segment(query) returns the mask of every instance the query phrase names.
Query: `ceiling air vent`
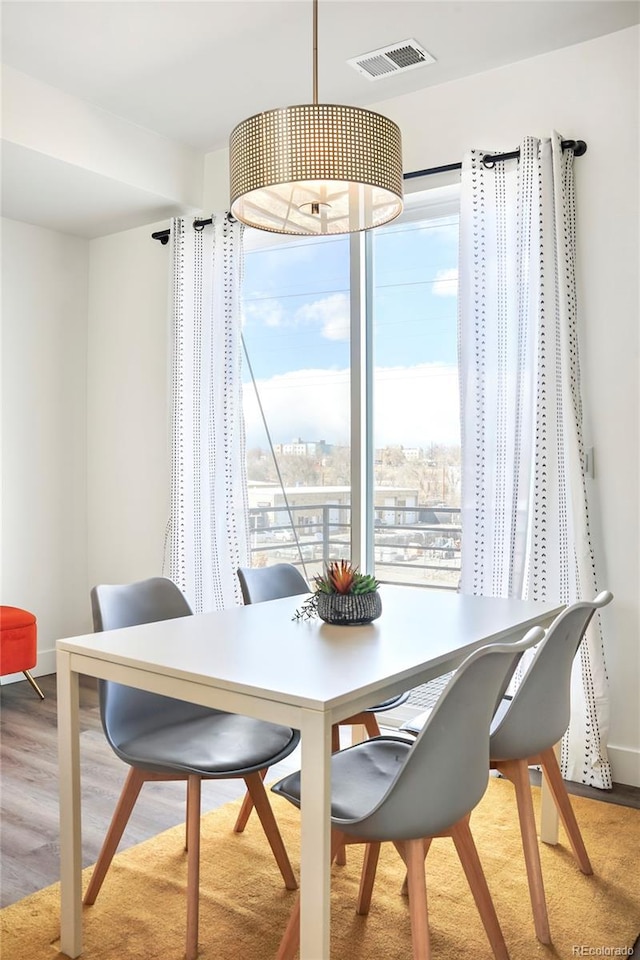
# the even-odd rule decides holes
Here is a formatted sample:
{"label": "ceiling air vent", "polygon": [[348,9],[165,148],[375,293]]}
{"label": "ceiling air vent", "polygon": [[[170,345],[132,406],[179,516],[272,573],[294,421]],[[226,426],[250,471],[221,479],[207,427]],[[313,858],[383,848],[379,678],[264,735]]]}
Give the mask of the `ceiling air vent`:
{"label": "ceiling air vent", "polygon": [[375,80],[435,62],[435,58],[413,39],[409,39],[347,60],[348,64],[370,80]]}

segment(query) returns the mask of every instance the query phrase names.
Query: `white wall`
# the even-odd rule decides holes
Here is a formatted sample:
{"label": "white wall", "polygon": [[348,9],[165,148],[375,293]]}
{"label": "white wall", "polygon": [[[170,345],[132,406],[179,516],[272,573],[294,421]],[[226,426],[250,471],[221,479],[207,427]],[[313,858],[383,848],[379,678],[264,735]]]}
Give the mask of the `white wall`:
{"label": "white wall", "polygon": [[90,623],[86,573],[87,549],[86,478],[86,339],[88,248],[87,241],[3,218],[2,321],[2,603],[31,610],[37,617],[39,658],[36,675],[55,671],[54,644],[57,638],[86,632]]}
{"label": "white wall", "polygon": [[[585,139],[589,151],[576,162],[579,269],[580,343],[586,444],[595,448],[595,479],[589,482],[592,522],[601,586],[612,590],[616,601],[604,612],[605,650],[610,678],[611,706],[610,748],[615,780],[640,785],[640,722],[637,697],[640,684],[639,542],[639,456],[638,273],[638,78],[639,28],[634,28],[502,68],[377,104],[375,108],[395,120],[402,129],[405,170],[416,170],[460,160],[470,147],[511,151],[525,135],[546,136],[555,129],[566,138]],[[228,202],[226,150],[208,156],[205,166],[205,209],[223,209]]]}
{"label": "white wall", "polygon": [[[168,249],[150,239],[154,225],[89,241],[4,218],[2,222],[2,500],[1,602],[31,610],[38,618],[38,675],[55,672],[55,639],[92,631],[89,588],[98,582],[125,582],[161,573],[164,533],[168,510],[167,339]],[[24,679],[19,674],[2,680]]]}
{"label": "white wall", "polygon": [[89,584],[126,582],[162,574],[163,545],[169,503],[167,342],[168,334],[169,249],[149,236],[161,223],[90,241],[90,276],[88,354],[88,424]]}

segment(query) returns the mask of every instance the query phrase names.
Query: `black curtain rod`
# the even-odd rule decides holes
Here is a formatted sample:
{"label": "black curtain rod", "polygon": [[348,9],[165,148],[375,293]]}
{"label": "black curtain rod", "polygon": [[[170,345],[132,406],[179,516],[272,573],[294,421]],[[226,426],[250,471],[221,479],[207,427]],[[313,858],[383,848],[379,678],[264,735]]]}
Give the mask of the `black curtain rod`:
{"label": "black curtain rod", "polygon": [[[164,246],[168,243],[171,230],[169,228],[155,232],[151,234],[152,239],[159,240]],[[202,230],[206,225],[210,225],[213,221],[211,217],[207,219],[195,219],[193,223],[194,230]],[[229,212],[227,216],[231,223],[234,219]]]}
{"label": "black curtain rod", "polygon": [[[439,173],[462,169],[462,163],[458,162],[411,172],[403,174],[403,180],[409,180]],[[492,168],[496,163],[512,159],[519,159],[520,155],[520,149],[509,152],[496,154],[485,154],[482,159],[483,165],[488,168]],[[585,154],[587,150],[587,145],[585,141],[579,140],[562,140],[561,145],[563,150],[572,149],[575,157],[579,157]]]}
{"label": "black curtain rod", "polygon": [[[462,169],[462,162],[457,162],[405,173],[403,175],[403,180],[410,180],[446,172]],[[510,152],[484,155],[482,159],[483,166],[491,169],[496,163],[512,159],[520,159],[520,150],[518,149]],[[576,157],[583,156],[587,150],[587,143],[582,140],[562,140],[561,145],[563,150],[572,149]],[[168,243],[170,235],[170,229],[165,229],[151,234],[152,239],[158,240],[164,245]],[[194,220],[193,226],[197,231],[212,223],[212,218]]]}

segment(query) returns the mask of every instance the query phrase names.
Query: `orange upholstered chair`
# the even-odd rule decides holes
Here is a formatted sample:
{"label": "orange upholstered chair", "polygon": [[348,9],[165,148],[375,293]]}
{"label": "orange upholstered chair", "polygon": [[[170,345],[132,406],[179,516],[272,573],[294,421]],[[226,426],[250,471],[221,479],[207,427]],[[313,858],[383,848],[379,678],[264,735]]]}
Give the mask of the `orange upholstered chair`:
{"label": "orange upholstered chair", "polygon": [[36,617],[31,613],[23,609],[9,606],[0,606],[0,676],[22,671],[31,685],[43,700],[44,695],[29,670],[35,666],[37,658],[37,632]]}

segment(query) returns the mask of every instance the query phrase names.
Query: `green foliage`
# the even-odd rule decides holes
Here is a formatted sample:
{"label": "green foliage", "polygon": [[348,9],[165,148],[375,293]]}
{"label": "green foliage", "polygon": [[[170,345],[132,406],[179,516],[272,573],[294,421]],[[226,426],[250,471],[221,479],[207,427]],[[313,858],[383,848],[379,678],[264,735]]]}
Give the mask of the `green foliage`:
{"label": "green foliage", "polygon": [[361,595],[371,593],[376,591],[379,583],[372,575],[357,573],[351,590],[353,594]]}

